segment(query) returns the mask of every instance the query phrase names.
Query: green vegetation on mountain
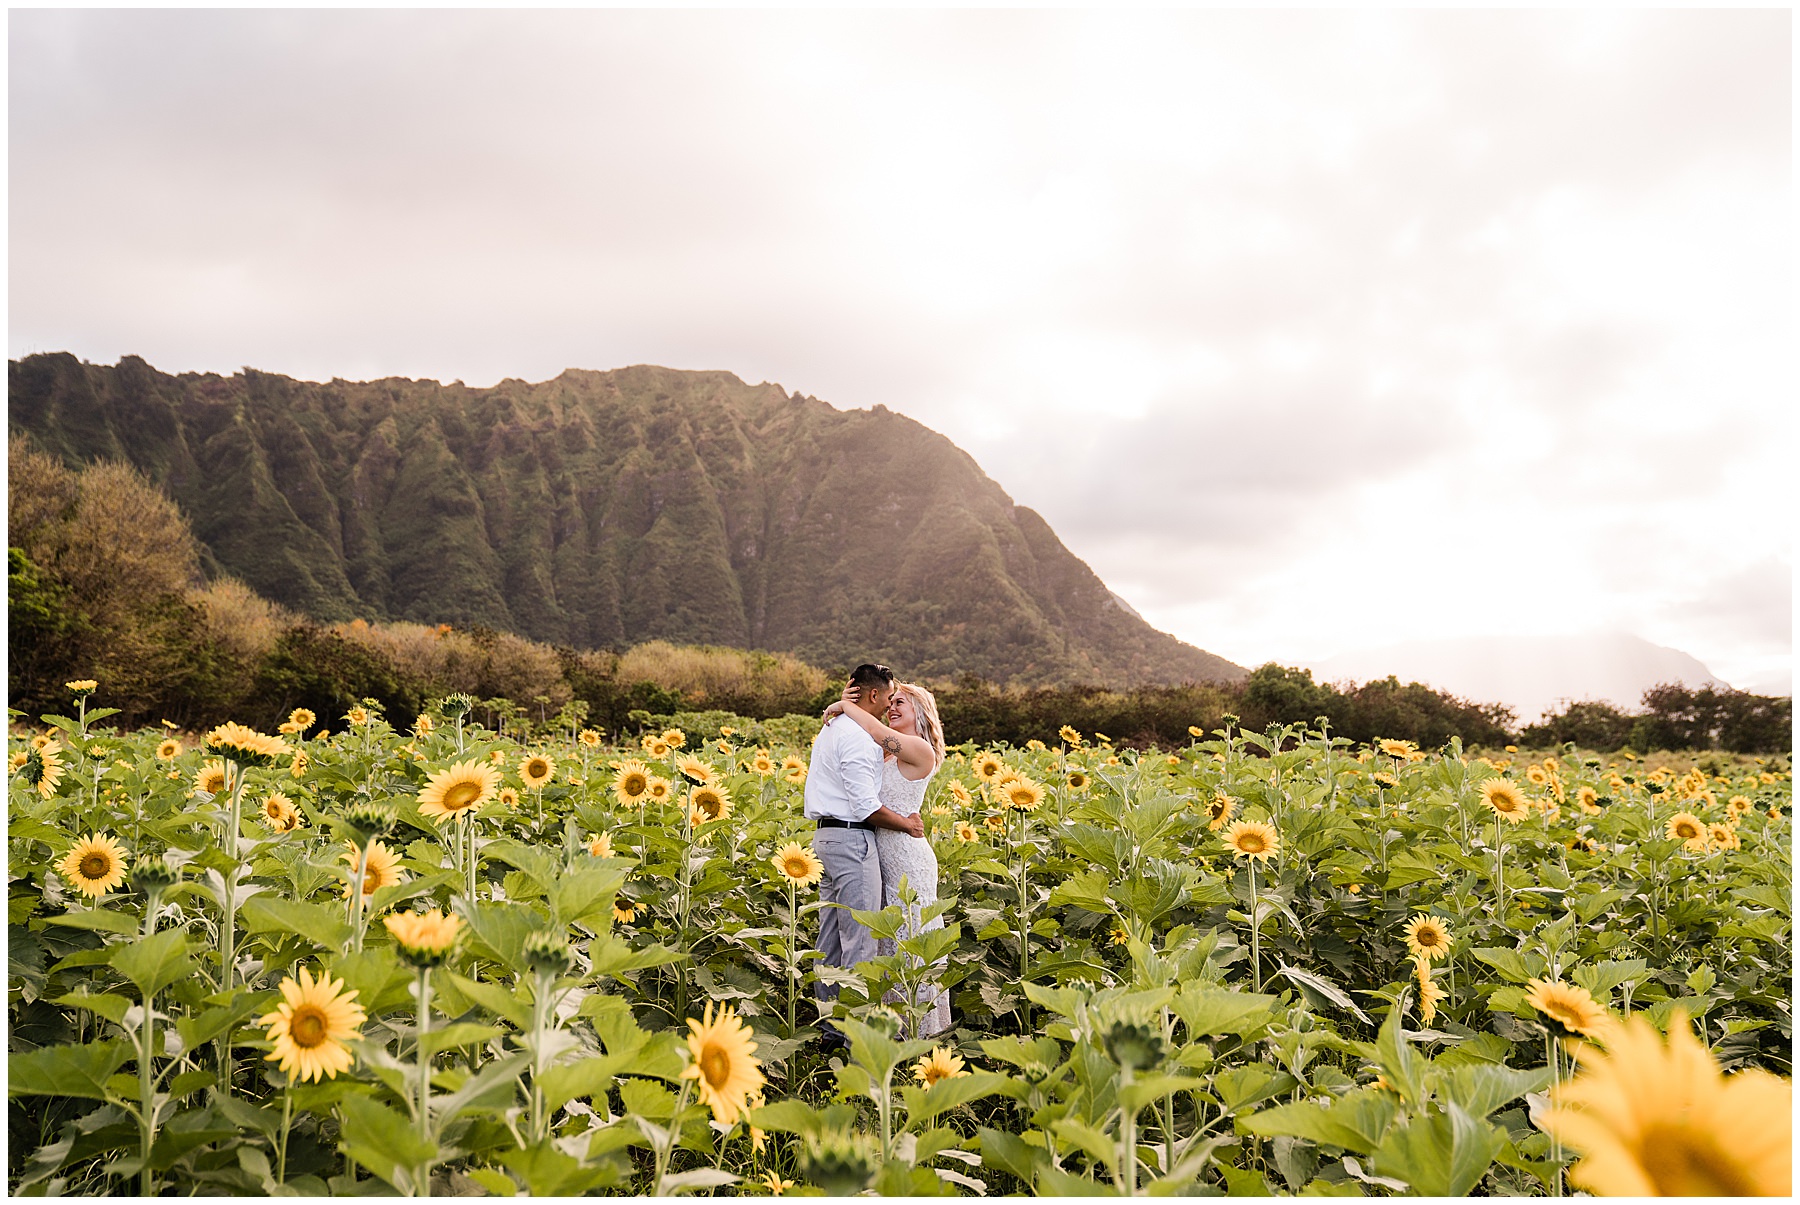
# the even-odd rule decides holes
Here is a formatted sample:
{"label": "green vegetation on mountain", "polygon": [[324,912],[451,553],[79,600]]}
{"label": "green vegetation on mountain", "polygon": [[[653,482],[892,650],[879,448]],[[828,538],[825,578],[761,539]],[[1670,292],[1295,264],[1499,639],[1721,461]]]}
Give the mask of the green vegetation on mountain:
{"label": "green vegetation on mountain", "polygon": [[947,438],[884,408],[844,411],[769,384],[749,386],[730,374],[637,367],[608,372],[570,371],[546,383],[507,380],[488,390],[404,379],[314,384],[246,369],[236,376],[162,374],[134,356],[110,368],[51,353],[11,362],[9,427],[72,469],[100,459],[128,463],[169,494],[191,519],[202,566],[316,621],[384,620],[504,631],[559,647],[620,650],[649,641],[781,651],[822,667],[880,658],[914,678],[945,680],[965,673],[1022,688],[1076,683],[1118,687],[1243,679],[1244,669],[1156,630],[1122,606],[1037,514],[1013,501]]}

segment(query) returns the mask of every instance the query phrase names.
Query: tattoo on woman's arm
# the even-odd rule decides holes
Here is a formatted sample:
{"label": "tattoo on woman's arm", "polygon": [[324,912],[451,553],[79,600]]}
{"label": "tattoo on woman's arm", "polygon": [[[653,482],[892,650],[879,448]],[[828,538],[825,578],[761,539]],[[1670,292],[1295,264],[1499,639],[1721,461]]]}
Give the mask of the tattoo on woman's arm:
{"label": "tattoo on woman's arm", "polygon": [[900,750],[901,746],[900,740],[895,736],[889,736],[882,739],[880,743],[888,751],[897,755]]}

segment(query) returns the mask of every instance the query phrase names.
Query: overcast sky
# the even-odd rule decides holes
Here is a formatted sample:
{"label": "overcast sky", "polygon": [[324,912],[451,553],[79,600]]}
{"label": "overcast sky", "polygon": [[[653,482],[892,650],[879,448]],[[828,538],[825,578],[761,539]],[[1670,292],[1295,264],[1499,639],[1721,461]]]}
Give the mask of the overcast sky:
{"label": "overcast sky", "polygon": [[104,364],[134,352],[165,371],[260,369],[314,379],[403,375],[476,384],[641,363],[728,370],[853,409],[880,403],[947,434],[1155,625],[1241,663],[1300,662],[1411,638],[1620,629],[1688,651],[1735,685],[1787,689],[1792,625],[1793,290],[1791,20],[1787,11],[1404,13],[11,11],[9,354],[63,349]]}

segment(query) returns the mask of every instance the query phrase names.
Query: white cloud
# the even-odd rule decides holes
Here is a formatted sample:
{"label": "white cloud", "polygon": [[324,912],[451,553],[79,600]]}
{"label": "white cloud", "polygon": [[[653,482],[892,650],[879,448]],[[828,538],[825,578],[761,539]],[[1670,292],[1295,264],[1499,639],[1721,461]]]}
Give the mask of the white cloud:
{"label": "white cloud", "polygon": [[165,370],[259,368],[315,378],[400,374],[479,383],[644,362],[731,370],[852,407],[881,403],[946,432],[1158,625],[1238,660],[1309,656],[1416,635],[1624,626],[1723,664],[1785,667],[1792,642],[1759,604],[1740,615],[1692,602],[1700,583],[1792,558],[1787,455],[1792,429],[1791,18],[1786,12],[354,12],[20,10],[10,18],[12,353],[66,349],[99,361],[137,352]]}

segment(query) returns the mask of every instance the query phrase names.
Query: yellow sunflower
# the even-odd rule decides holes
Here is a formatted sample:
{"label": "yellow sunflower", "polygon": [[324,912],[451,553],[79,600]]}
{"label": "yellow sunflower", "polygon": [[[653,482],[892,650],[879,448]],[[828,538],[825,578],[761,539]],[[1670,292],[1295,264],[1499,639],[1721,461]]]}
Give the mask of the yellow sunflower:
{"label": "yellow sunflower", "polygon": [[47,739],[40,743],[34,742],[34,748],[28,752],[22,765],[23,775],[28,785],[34,786],[41,796],[46,799],[52,796],[64,773],[58,742],[52,739]]}
{"label": "yellow sunflower", "polygon": [[676,768],[685,777],[697,784],[708,784],[712,782],[715,773],[713,767],[697,757],[685,756],[677,760]]}
{"label": "yellow sunflower", "polygon": [[581,729],[578,735],[578,742],[582,745],[589,748],[597,748],[602,744],[601,733],[593,729]]}
{"label": "yellow sunflower", "polygon": [[643,763],[634,759],[626,759],[620,765],[613,787],[615,796],[622,804],[635,805],[644,799],[648,792],[651,775]]}
{"label": "yellow sunflower", "polygon": [[1016,810],[1025,811],[1035,810],[1042,802],[1044,795],[1043,787],[1028,778],[1017,777],[1000,787],[1002,801],[1007,806]]}
{"label": "yellow sunflower", "polygon": [[495,797],[497,802],[510,810],[517,810],[520,804],[520,796],[517,790],[510,786],[503,786],[497,793]]}
{"label": "yellow sunflower", "polygon": [[1682,841],[1685,849],[1692,852],[1707,852],[1709,845],[1706,825],[1697,817],[1691,813],[1683,811],[1672,816],[1667,824],[1666,834],[1668,838]]}
{"label": "yellow sunflower", "polygon": [[395,940],[404,959],[417,967],[438,966],[445,960],[454,946],[461,930],[461,919],[453,914],[446,915],[436,907],[425,913],[403,912],[384,917],[384,925]]}
{"label": "yellow sunflower", "polygon": [[1792,1183],[1792,1083],[1756,1069],[1724,1077],[1708,1050],[1692,1035],[1685,1012],[1672,1013],[1667,1042],[1639,1015],[1611,1035],[1607,1053],[1581,1047],[1578,1075],[1555,1091],[1545,1126],[1583,1159],[1569,1171],[1569,1183],[1599,1195],[1723,1197],[1791,1195]]}
{"label": "yellow sunflower", "polygon": [[1737,850],[1742,846],[1736,830],[1730,825],[1722,823],[1713,823],[1708,826],[1708,836],[1712,846],[1720,849]]}
{"label": "yellow sunflower", "polygon": [[726,818],[731,814],[732,802],[728,793],[717,787],[708,785],[696,787],[690,795],[693,822],[697,825]]}
{"label": "yellow sunflower", "polygon": [[777,769],[776,763],[772,760],[765,749],[757,748],[750,762],[750,769],[760,776],[767,777],[773,775]]}
{"label": "yellow sunflower", "polygon": [[301,967],[297,979],[287,976],[280,985],[283,1002],[256,1022],[267,1028],[267,1035],[275,1048],[265,1059],[276,1062],[280,1070],[304,1082],[334,1077],[350,1068],[354,1059],[345,1042],[357,1037],[359,1028],[366,1018],[365,1009],[354,1001],[358,991],[342,991],[344,984],[323,972],[316,982],[307,968]]}
{"label": "yellow sunflower", "polygon": [[1521,823],[1529,813],[1530,808],[1522,793],[1511,783],[1501,778],[1492,778],[1481,783],[1482,802],[1497,815],[1512,824]]}
{"label": "yellow sunflower", "polygon": [[261,808],[263,823],[273,831],[282,833],[291,832],[300,825],[301,813],[287,796],[279,792],[272,792],[264,801]]}
{"label": "yellow sunflower", "polygon": [[1408,758],[1413,751],[1414,747],[1411,742],[1400,740],[1385,739],[1377,741],[1377,746],[1380,752],[1391,757],[1400,758]]}
{"label": "yellow sunflower", "polygon": [[293,750],[279,737],[266,735],[240,724],[228,722],[209,733],[206,739],[208,745],[221,751],[226,757],[241,761],[271,759],[288,756]]}
{"label": "yellow sunflower", "polygon": [[413,734],[418,737],[428,736],[434,729],[434,722],[429,714],[421,712],[415,719],[412,729]]}
{"label": "yellow sunflower", "polygon": [[353,726],[362,726],[371,723],[372,715],[365,707],[357,706],[349,710],[345,716],[346,722]]}
{"label": "yellow sunflower", "polygon": [[1004,830],[1006,823],[1004,816],[999,814],[995,814],[985,817],[985,823],[988,828],[997,832]]}
{"label": "yellow sunflower", "polygon": [[610,833],[600,833],[591,838],[586,847],[590,856],[603,859],[615,857],[615,852],[612,847]]}
{"label": "yellow sunflower", "polygon": [[666,802],[670,796],[672,787],[668,780],[659,776],[649,776],[646,791],[651,800],[658,803]]}
{"label": "yellow sunflower", "polygon": [[1061,740],[1072,748],[1078,748],[1084,743],[1084,739],[1080,733],[1069,725],[1065,724],[1059,730],[1059,736]]}
{"label": "yellow sunflower", "polygon": [[638,910],[638,905],[631,901],[622,897],[615,901],[613,912],[616,923],[630,924],[635,920]]}
{"label": "yellow sunflower", "polygon": [[973,805],[973,797],[970,791],[962,782],[952,780],[948,785],[948,790],[958,806],[963,808],[967,808]]}
{"label": "yellow sunflower", "polygon": [[168,761],[178,757],[182,751],[182,744],[178,738],[169,738],[159,744],[156,751],[156,757],[160,760]]}
{"label": "yellow sunflower", "polygon": [[990,751],[977,756],[971,764],[972,771],[985,783],[994,783],[1006,769],[1004,761]]}
{"label": "yellow sunflower", "polygon": [[817,883],[823,875],[823,864],[809,847],[791,841],[779,849],[771,859],[773,867],[796,887],[810,887]]}
{"label": "yellow sunflower", "polygon": [[227,789],[228,781],[227,771],[223,762],[217,759],[206,762],[199,770],[194,780],[195,790],[211,795],[219,795]]}
{"label": "yellow sunflower", "polygon": [[295,753],[290,766],[290,775],[296,779],[302,778],[306,775],[310,762],[309,755],[302,750]]}
{"label": "yellow sunflower", "polygon": [[315,714],[307,708],[296,708],[291,712],[285,727],[290,726],[293,732],[302,733],[317,722]]}
{"label": "yellow sunflower", "polygon": [[1079,769],[1072,769],[1067,773],[1065,781],[1068,788],[1073,792],[1080,793],[1087,791],[1091,784],[1091,780],[1085,772]]}
{"label": "yellow sunflower", "polygon": [[524,785],[530,788],[540,788],[550,781],[554,773],[554,761],[544,754],[530,754],[522,759],[517,770]]}
{"label": "yellow sunflower", "polygon": [[1276,829],[1265,823],[1250,821],[1240,821],[1233,824],[1222,836],[1226,844],[1237,857],[1266,861],[1276,856],[1279,849],[1279,837]]}
{"label": "yellow sunflower", "polygon": [[959,841],[972,842],[980,836],[974,826],[967,821],[957,821],[954,827],[954,835]]}
{"label": "yellow sunflower", "polygon": [[[380,888],[397,884],[405,881],[405,876],[400,870],[397,856],[378,840],[370,845],[362,885],[364,898],[372,897]],[[348,847],[340,859],[350,865],[350,871],[341,892],[346,899],[350,896],[356,867],[359,860],[357,849],[353,843],[345,842]]]}
{"label": "yellow sunflower", "polygon": [[661,741],[672,749],[678,749],[685,746],[687,738],[685,732],[677,728],[671,728],[663,732],[660,737]]}
{"label": "yellow sunflower", "polygon": [[1596,789],[1590,786],[1580,786],[1576,792],[1576,803],[1584,813],[1591,815],[1599,815],[1602,809],[1598,805],[1599,794]]}
{"label": "yellow sunflower", "polygon": [[754,1054],[757,1047],[750,1030],[730,1007],[720,1009],[715,1020],[713,1003],[709,1002],[703,1020],[689,1019],[688,1048],[692,1059],[681,1078],[695,1080],[699,1102],[710,1107],[716,1121],[728,1126],[733,1125],[747,1106],[747,1098],[761,1090],[766,1081]]}
{"label": "yellow sunflower", "polygon": [[1443,918],[1431,915],[1419,914],[1412,918],[1405,929],[1405,937],[1409,952],[1415,959],[1434,961],[1447,957],[1452,943],[1447,923]]}
{"label": "yellow sunflower", "polygon": [[964,1061],[947,1047],[940,1046],[932,1050],[930,1054],[917,1060],[913,1067],[913,1077],[927,1090],[940,1081],[968,1075]]}
{"label": "yellow sunflower", "polygon": [[420,815],[432,818],[439,824],[469,814],[492,798],[501,781],[500,772],[494,767],[472,759],[452,764],[449,768],[431,774],[418,796]]}
{"label": "yellow sunflower", "polygon": [[124,881],[126,852],[109,836],[91,834],[79,840],[56,865],[57,872],[82,894],[96,898],[121,885]]}
{"label": "yellow sunflower", "polygon": [[1219,791],[1207,806],[1209,818],[1208,829],[1214,831],[1219,830],[1229,821],[1235,810],[1235,800]]}
{"label": "yellow sunflower", "polygon": [[808,772],[808,768],[806,762],[791,756],[783,760],[784,780],[797,784],[805,784]]}
{"label": "yellow sunflower", "polygon": [[1604,1009],[1585,988],[1556,981],[1533,979],[1527,983],[1526,1002],[1543,1015],[1548,1025],[1563,1036],[1574,1034],[1596,1038],[1604,1036],[1614,1024]]}
{"label": "yellow sunflower", "polygon": [[774,1170],[764,1171],[763,1177],[757,1183],[763,1187],[773,1196],[781,1196],[787,1189],[795,1187],[795,1181],[783,1179]]}
{"label": "yellow sunflower", "polygon": [[85,695],[93,693],[97,688],[97,681],[89,679],[67,681],[64,686],[76,695]]}
{"label": "yellow sunflower", "polygon": [[1446,992],[1435,985],[1432,980],[1429,962],[1420,958],[1415,964],[1415,977],[1419,991],[1419,1005],[1421,1022],[1429,1026],[1435,1019],[1438,1004],[1445,998]]}

